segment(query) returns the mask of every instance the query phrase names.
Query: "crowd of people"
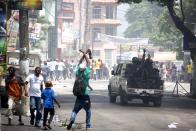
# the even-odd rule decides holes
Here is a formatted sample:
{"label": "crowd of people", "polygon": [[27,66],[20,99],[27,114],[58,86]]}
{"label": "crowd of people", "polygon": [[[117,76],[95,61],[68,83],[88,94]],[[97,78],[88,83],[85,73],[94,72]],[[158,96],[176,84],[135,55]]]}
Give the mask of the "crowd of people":
{"label": "crowd of people", "polygon": [[172,62],[168,63],[163,63],[164,62],[160,63],[156,63],[155,65],[157,69],[158,67],[160,75],[161,76],[163,80],[173,82],[177,81],[182,82],[190,82],[190,81],[192,78],[193,71],[193,67],[191,62],[188,63],[187,66],[180,65],[176,65],[173,63]]}
{"label": "crowd of people", "polygon": [[[46,63],[46,60],[42,66],[41,65],[42,70],[42,74],[44,78],[44,80],[49,79],[53,81],[57,81],[69,79],[75,79],[75,75],[77,67],[77,66],[76,62],[72,60],[72,61],[54,60],[48,60]],[[154,62],[153,64],[155,68],[159,69],[160,76],[161,76],[164,81],[168,81],[173,82],[178,80],[180,82],[190,82],[193,72],[193,66],[191,62],[187,62],[189,63],[185,66],[181,65],[176,65],[175,63],[169,62]],[[101,59],[97,59],[99,60],[92,60],[91,63],[91,67],[90,65],[91,70],[90,79],[97,80],[109,80],[109,79],[111,76],[110,72],[116,68],[116,64],[112,67],[108,67],[107,64],[103,63]]]}
{"label": "crowd of people", "polygon": [[[44,76],[44,81],[47,79],[49,79],[53,81],[57,81],[69,79],[75,79],[75,75],[77,67],[76,61],[72,60],[71,61],[59,60],[55,59],[57,60],[50,60],[43,62],[43,63],[41,67],[42,71],[43,78]],[[155,68],[159,69],[160,76],[161,76],[163,80],[167,81],[171,81],[173,82],[177,80],[181,82],[190,82],[191,78],[192,78],[193,68],[192,64],[190,61],[187,66],[184,67],[183,65],[175,65],[174,63],[170,62],[154,62],[154,64]],[[96,59],[98,60],[92,60],[91,63],[91,67],[90,65],[91,70],[90,79],[97,80],[109,80],[110,76],[111,76],[110,72],[116,68],[116,64],[112,67],[108,67],[108,65],[104,63],[103,63],[101,59]]]}
{"label": "crowd of people", "polygon": [[[44,61],[41,67],[42,71],[42,76],[43,74],[44,80],[45,80],[49,79],[53,81],[57,81],[69,79],[75,79],[75,75],[77,67],[76,61],[73,60],[69,61],[54,59],[56,60],[50,60]],[[110,77],[110,72],[111,68],[108,67],[107,64],[103,63],[101,59],[97,59],[99,60],[92,60],[90,68],[91,68],[91,71],[90,78],[94,80],[108,80]]]}

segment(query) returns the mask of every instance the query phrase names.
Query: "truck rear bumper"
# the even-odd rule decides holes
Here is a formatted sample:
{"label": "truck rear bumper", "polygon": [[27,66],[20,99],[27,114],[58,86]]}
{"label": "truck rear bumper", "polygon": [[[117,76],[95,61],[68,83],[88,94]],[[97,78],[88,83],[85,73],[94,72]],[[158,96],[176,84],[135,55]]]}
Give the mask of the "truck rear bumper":
{"label": "truck rear bumper", "polygon": [[163,95],[163,90],[153,89],[141,89],[129,88],[127,92],[127,95],[131,97],[137,98],[146,97],[162,97]]}

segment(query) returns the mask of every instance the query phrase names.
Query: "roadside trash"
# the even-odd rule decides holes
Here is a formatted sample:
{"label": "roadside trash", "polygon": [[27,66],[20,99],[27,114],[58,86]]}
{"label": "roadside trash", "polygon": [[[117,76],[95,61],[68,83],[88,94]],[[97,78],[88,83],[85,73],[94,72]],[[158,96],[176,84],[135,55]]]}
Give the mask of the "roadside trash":
{"label": "roadside trash", "polygon": [[170,128],[177,128],[178,123],[174,122],[173,122],[169,125],[167,126]]}

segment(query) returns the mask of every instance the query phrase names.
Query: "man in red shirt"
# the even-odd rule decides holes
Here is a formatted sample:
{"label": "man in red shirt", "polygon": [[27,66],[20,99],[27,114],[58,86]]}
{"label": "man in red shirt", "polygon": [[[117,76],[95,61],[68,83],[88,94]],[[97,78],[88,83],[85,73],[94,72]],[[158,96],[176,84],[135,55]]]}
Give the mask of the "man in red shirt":
{"label": "man in red shirt", "polygon": [[[11,125],[11,121],[13,118],[13,110],[16,106],[17,105],[23,106],[22,105],[22,100],[21,102],[22,96],[26,95],[27,97],[27,91],[26,91],[24,82],[21,77],[15,75],[15,68],[13,67],[9,67],[8,70],[8,75],[5,80],[6,88],[8,95],[8,125]],[[19,112],[17,112],[19,116],[19,125],[24,125],[24,123],[22,121],[22,106],[19,110]]]}

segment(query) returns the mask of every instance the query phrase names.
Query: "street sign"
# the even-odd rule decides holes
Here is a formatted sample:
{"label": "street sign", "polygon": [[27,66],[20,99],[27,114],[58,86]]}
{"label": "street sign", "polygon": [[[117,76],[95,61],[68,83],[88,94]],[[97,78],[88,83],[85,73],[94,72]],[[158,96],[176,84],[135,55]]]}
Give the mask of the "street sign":
{"label": "street sign", "polygon": [[42,10],[42,0],[13,0],[9,1],[9,8],[13,10]]}

